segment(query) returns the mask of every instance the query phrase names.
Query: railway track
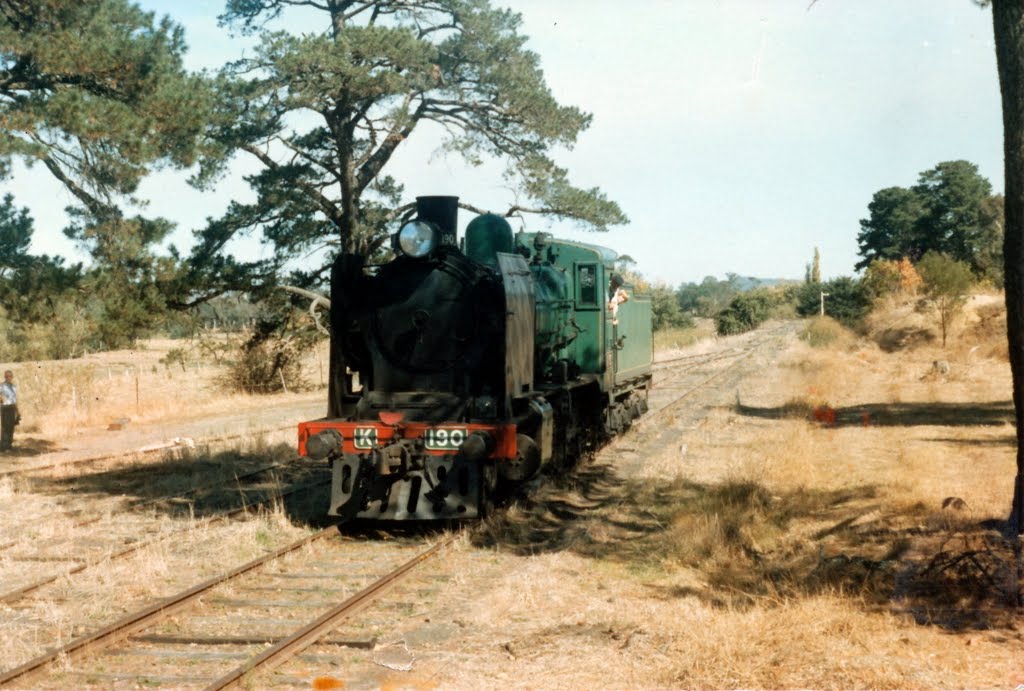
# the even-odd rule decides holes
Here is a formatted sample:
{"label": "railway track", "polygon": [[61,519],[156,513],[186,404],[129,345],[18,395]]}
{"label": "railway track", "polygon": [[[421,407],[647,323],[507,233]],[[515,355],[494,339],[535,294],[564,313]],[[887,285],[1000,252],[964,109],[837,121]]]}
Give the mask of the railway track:
{"label": "railway track", "polygon": [[[787,322],[757,334],[744,344],[708,354],[700,359],[681,359],[675,362],[675,367],[666,368],[656,375],[654,386],[648,398],[649,412],[631,426],[640,436],[627,435],[616,438],[609,447],[617,456],[617,464],[624,475],[640,474],[648,459],[649,450],[672,448],[680,430],[697,424],[704,418],[711,407],[731,405],[734,392],[733,388],[757,363],[757,358],[796,331],[797,325],[792,322]],[[710,388],[714,392],[700,405],[694,405],[693,399]]]}
{"label": "railway track", "polygon": [[[328,483],[330,477],[320,477],[310,482],[281,483],[280,479],[270,484],[259,482],[250,487],[242,487],[237,481],[261,476],[271,471],[284,468],[302,459],[295,457],[287,461],[267,465],[235,477],[236,483],[226,488],[233,496],[242,495],[242,503],[195,522],[189,522],[176,530],[160,532],[151,538],[136,539],[126,546],[120,542],[116,534],[103,544],[88,550],[77,543],[74,535],[65,545],[50,546],[43,555],[35,548],[28,554],[6,553],[5,562],[13,565],[27,561],[41,561],[64,562],[63,567],[49,574],[0,593],[0,604],[12,604],[55,582],[82,573],[88,569],[133,555],[144,549],[163,543],[200,528],[206,528],[250,514],[298,493],[314,490]],[[127,510],[139,512],[172,501],[179,501],[178,511],[191,512],[191,504],[184,503],[187,498],[215,488],[209,485],[181,493],[166,495],[139,502],[129,502]],[[107,517],[99,515],[75,522],[73,529],[94,526]],[[0,551],[10,552],[20,543],[16,541],[0,545]],[[147,525],[134,522],[134,535],[147,532]],[[247,497],[247,493],[260,493],[261,496]],[[225,490],[224,483],[220,482],[217,489]],[[299,466],[303,470],[309,470],[308,466]]]}
{"label": "railway track", "polygon": [[[660,378],[655,380],[653,394],[649,403],[652,412],[656,413],[661,410],[675,405],[719,378],[739,368],[746,358],[756,353],[764,347],[793,332],[796,326],[787,322],[758,335],[747,343],[731,346],[721,350],[690,356],[684,356],[663,360],[655,364],[656,371],[664,372]],[[637,423],[642,425],[653,416],[648,416]]]}
{"label": "railway track", "polygon": [[15,668],[0,673],[0,686],[11,688],[136,688],[140,685],[182,688],[226,689],[244,684],[261,688],[258,678],[317,643],[328,648],[372,648],[374,639],[347,639],[328,636],[341,622],[367,607],[458,538],[457,534],[446,535],[425,549],[421,541],[368,542],[345,540],[330,527],[131,614],[106,627],[57,647]]}
{"label": "railway track", "polygon": [[718,360],[741,355],[747,348],[736,346],[731,346],[726,349],[697,354],[677,356],[669,358],[659,359],[655,360],[652,367],[654,371],[659,371],[667,369],[677,369],[681,366],[690,367],[694,367]]}
{"label": "railway track", "polygon": [[[190,448],[174,443],[164,443],[123,451],[31,464],[26,464],[20,461],[12,467],[0,467],[0,478],[26,476],[41,471],[91,465],[120,460],[131,461],[144,457]],[[255,435],[294,430],[295,424],[249,431],[239,434],[219,435],[190,440],[195,446],[207,446],[250,438]]]}

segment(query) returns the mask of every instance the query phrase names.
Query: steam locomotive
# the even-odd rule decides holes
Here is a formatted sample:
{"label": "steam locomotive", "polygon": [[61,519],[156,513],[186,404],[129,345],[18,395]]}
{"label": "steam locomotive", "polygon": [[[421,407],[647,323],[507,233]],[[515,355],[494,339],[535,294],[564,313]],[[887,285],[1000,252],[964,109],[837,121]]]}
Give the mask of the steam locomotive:
{"label": "steam locomotive", "polygon": [[627,294],[614,270],[615,253],[605,248],[553,238],[549,233],[514,233],[504,217],[483,214],[469,222],[461,247],[457,240],[458,197],[418,197],[416,215],[393,236],[394,260],[372,267],[362,255],[341,254],[332,266],[330,368],[327,418],[299,424],[298,452],[312,459],[329,461],[332,471],[329,515],[341,519],[419,520],[469,518],[485,515],[498,493],[530,480],[544,467],[567,468],[584,452],[621,431],[646,411],[652,368],[651,304],[649,298]]}

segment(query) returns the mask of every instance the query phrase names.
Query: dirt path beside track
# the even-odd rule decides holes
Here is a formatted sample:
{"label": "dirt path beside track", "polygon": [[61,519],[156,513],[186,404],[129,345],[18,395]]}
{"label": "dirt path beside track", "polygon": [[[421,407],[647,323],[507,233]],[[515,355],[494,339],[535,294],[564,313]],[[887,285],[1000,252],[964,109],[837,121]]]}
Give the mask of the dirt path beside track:
{"label": "dirt path beside track", "polygon": [[13,451],[0,456],[0,473],[61,464],[72,464],[81,460],[137,452],[143,453],[192,448],[209,440],[250,438],[265,434],[284,432],[284,438],[294,440],[298,422],[322,417],[325,411],[324,390],[300,394],[276,396],[256,405],[217,415],[203,416],[188,416],[187,406],[182,406],[182,414],[155,422],[135,423],[128,421],[115,425],[116,429],[97,428],[66,437],[54,438],[36,434],[17,435]]}

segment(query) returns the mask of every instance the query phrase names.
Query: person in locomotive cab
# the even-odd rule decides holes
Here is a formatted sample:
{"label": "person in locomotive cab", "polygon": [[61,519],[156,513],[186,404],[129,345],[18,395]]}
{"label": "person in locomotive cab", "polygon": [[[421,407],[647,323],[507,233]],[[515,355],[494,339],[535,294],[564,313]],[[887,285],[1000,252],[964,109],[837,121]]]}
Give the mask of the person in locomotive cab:
{"label": "person in locomotive cab", "polygon": [[12,370],[7,370],[4,374],[4,380],[0,385],[0,451],[6,451],[12,449],[14,428],[20,421],[17,405],[17,388],[14,383]]}
{"label": "person in locomotive cab", "polygon": [[629,300],[629,296],[627,292],[624,288],[624,281],[620,275],[613,273],[610,278],[609,287],[609,295],[608,308],[612,314],[612,325],[618,325],[617,313],[620,304],[627,302]]}

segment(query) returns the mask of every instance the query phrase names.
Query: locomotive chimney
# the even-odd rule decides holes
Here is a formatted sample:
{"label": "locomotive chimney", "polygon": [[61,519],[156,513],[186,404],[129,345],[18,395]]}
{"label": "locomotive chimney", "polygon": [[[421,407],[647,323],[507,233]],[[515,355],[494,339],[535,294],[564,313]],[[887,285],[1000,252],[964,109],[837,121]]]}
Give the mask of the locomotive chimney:
{"label": "locomotive chimney", "polygon": [[419,196],[417,200],[417,211],[419,219],[431,222],[438,226],[441,232],[440,245],[445,245],[457,248],[457,229],[458,197],[452,196]]}

